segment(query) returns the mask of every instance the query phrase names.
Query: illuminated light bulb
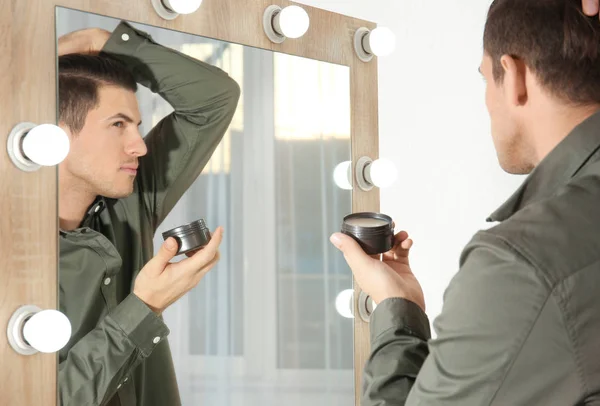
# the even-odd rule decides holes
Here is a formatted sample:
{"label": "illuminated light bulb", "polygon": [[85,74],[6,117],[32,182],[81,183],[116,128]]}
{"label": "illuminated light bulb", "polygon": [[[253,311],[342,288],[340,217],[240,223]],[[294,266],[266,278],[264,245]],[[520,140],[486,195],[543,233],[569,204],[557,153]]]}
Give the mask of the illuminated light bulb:
{"label": "illuminated light bulb", "polygon": [[71,336],[71,325],[67,317],[62,313],[56,310],[44,310],[36,313],[27,320],[23,328],[23,336],[29,345],[38,351],[44,353],[53,353],[58,351],[64,347],[68,342]]}
{"label": "illuminated light bulb", "polygon": [[162,0],[165,7],[174,12],[180,14],[189,14],[193,13],[198,10],[203,0]]}
{"label": "illuminated light bulb", "polygon": [[302,8],[298,6],[289,6],[284,8],[274,5],[270,5],[265,11],[263,15],[263,26],[265,33],[270,40],[275,43],[282,43],[288,38],[296,39],[302,36],[308,31],[310,24],[310,19],[307,12]]}
{"label": "illuminated light bulb", "polygon": [[389,187],[396,181],[398,174],[397,168],[391,160],[387,159],[377,159],[365,168],[365,176],[367,181],[373,185],[382,188]]}
{"label": "illuminated light bulb", "polygon": [[352,190],[351,165],[351,161],[344,161],[336,166],[334,170],[334,174],[333,175],[335,184],[340,188],[346,190]]}
{"label": "illuminated light bulb", "polygon": [[335,302],[336,310],[342,317],[347,318],[354,318],[353,311],[353,301],[354,293],[353,289],[346,289],[339,293],[336,298]]}
{"label": "illuminated light bulb", "polygon": [[22,147],[24,155],[30,160],[38,165],[47,166],[53,166],[58,164],[64,160],[68,154],[70,147],[69,139],[66,133],[60,127],[49,124],[43,124],[35,127],[27,132],[22,141]]}
{"label": "illuminated light bulb", "polygon": [[306,11],[302,8],[298,6],[288,6],[275,16],[274,23],[274,27],[277,32],[286,37],[294,39],[302,37],[308,30],[310,25],[310,20]]}
{"label": "illuminated light bulb", "polygon": [[359,59],[364,62],[369,62],[376,56],[388,56],[394,51],[396,43],[396,38],[393,32],[388,27],[379,27],[372,30],[365,27],[361,27],[354,33],[354,49]]}
{"label": "illuminated light bulb", "polygon": [[371,31],[367,36],[364,41],[364,45],[368,46],[369,49],[366,49],[366,51],[379,57],[383,56],[387,56],[394,52],[396,42],[396,38],[393,32],[389,28],[385,27],[378,27]]}

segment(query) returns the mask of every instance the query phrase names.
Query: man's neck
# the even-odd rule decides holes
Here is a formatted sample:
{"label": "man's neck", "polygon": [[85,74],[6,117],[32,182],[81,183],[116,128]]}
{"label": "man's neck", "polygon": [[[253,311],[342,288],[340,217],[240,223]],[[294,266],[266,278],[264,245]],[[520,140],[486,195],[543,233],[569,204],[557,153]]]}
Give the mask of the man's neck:
{"label": "man's neck", "polygon": [[67,231],[71,231],[79,227],[85,216],[88,207],[93,203],[97,196],[90,192],[88,188],[75,184],[75,182],[70,182],[64,179],[59,179],[59,225],[61,230]]}
{"label": "man's neck", "polygon": [[533,121],[530,130],[532,144],[535,155],[535,167],[562,141],[580,124],[600,110],[600,106],[578,107],[568,107],[556,105],[545,109]]}

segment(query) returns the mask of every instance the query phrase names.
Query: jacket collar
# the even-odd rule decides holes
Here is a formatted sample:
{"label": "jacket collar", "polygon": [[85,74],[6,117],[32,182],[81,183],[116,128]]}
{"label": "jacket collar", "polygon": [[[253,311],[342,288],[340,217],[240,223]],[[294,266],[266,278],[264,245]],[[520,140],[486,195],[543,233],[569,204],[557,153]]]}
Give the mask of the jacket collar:
{"label": "jacket collar", "polygon": [[[87,227],[90,228],[93,226],[95,219],[99,217],[99,216],[107,206],[107,199],[102,196],[97,196],[93,203],[89,206],[83,219],[79,226],[75,231],[79,229]],[[59,228],[59,234],[63,236],[73,232],[74,231],[66,231]]]}
{"label": "jacket collar", "polygon": [[490,222],[503,222],[528,205],[550,197],[571,180],[588,161],[600,147],[600,112],[597,112],[580,124],[552,150],[532,172],[525,181],[510,198],[486,220]]}
{"label": "jacket collar", "polygon": [[98,196],[88,209],[81,224],[81,227],[91,227],[95,220],[106,207],[106,199],[102,196]]}

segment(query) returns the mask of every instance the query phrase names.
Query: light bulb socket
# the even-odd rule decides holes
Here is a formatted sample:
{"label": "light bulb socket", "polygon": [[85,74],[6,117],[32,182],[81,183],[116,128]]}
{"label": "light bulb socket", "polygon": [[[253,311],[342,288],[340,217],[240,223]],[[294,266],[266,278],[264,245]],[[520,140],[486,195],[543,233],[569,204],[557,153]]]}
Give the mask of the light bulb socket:
{"label": "light bulb socket", "polygon": [[30,345],[24,337],[23,330],[26,322],[34,315],[42,310],[38,307],[33,305],[25,305],[16,310],[11,317],[8,324],[7,333],[8,341],[14,351],[22,355],[33,355],[39,352]]}
{"label": "light bulb socket", "polygon": [[263,26],[265,33],[269,39],[274,43],[281,44],[286,40],[286,36],[283,35],[283,31],[280,24],[280,16],[282,9],[280,6],[274,5],[270,5],[265,11],[263,17]]}
{"label": "light bulb socket", "polygon": [[204,219],[200,219],[191,223],[177,227],[162,233],[163,239],[166,240],[170,237],[174,237],[177,242],[179,247],[176,255],[184,254],[201,248],[207,245],[211,239],[210,231],[206,225]]}
{"label": "light bulb socket", "polygon": [[362,42],[362,46],[364,50],[368,55],[373,56],[374,56],[374,53],[371,47],[370,39],[371,37],[371,31],[370,31],[363,35],[361,42]]}
{"label": "light bulb socket", "polygon": [[276,34],[280,36],[285,38],[285,36],[281,27],[281,8],[279,11],[275,12],[272,18],[272,26]]}
{"label": "light bulb socket", "polygon": [[363,170],[364,175],[364,179],[371,185],[375,186],[375,183],[372,178],[371,174],[371,170],[373,163],[374,162],[371,162],[366,164]]}
{"label": "light bulb socket", "polygon": [[369,62],[373,59],[374,55],[371,48],[369,39],[371,31],[365,27],[360,27],[356,32],[354,38],[354,48],[357,55],[361,61],[365,62]]}
{"label": "light bulb socket", "polygon": [[7,140],[7,148],[8,154],[11,160],[16,167],[26,172],[33,172],[39,170],[41,166],[30,160],[25,154],[23,150],[23,141],[29,131],[36,127],[36,124],[28,122],[24,122],[16,125],[12,130]]}
{"label": "light bulb socket", "polygon": [[394,242],[394,224],[392,218],[384,214],[369,212],[362,212],[349,215],[344,218],[341,232],[353,238],[368,255],[375,255],[385,253],[392,249]]}
{"label": "light bulb socket", "polygon": [[374,185],[371,178],[370,174],[370,170],[367,170],[373,162],[372,158],[366,157],[360,157],[356,164],[355,171],[356,180],[359,187],[364,191],[369,191],[373,189]]}
{"label": "light bulb socket", "polygon": [[176,14],[180,14],[173,10],[173,9],[168,2],[168,0],[161,0],[162,5],[170,12]]}
{"label": "light bulb socket", "polygon": [[357,305],[360,317],[365,322],[370,322],[370,317],[376,307],[376,305],[371,297],[363,291],[361,291],[358,298]]}
{"label": "light bulb socket", "polygon": [[167,6],[163,0],[151,0],[151,2],[157,14],[162,18],[166,20],[172,20],[178,17],[180,13],[174,12],[171,8]]}

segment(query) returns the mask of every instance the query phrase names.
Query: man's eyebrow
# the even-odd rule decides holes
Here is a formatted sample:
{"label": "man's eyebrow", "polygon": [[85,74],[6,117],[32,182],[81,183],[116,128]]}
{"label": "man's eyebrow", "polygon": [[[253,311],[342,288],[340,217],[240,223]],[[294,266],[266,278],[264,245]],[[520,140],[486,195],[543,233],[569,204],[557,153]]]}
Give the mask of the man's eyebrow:
{"label": "man's eyebrow", "polygon": [[[106,119],[106,121],[109,121],[113,119],[119,118],[129,123],[134,123],[134,120],[130,117],[125,114],[121,113],[118,113]],[[137,124],[138,126],[142,124],[142,121],[141,121]]]}

